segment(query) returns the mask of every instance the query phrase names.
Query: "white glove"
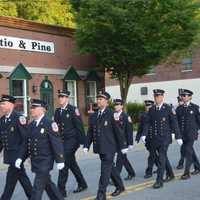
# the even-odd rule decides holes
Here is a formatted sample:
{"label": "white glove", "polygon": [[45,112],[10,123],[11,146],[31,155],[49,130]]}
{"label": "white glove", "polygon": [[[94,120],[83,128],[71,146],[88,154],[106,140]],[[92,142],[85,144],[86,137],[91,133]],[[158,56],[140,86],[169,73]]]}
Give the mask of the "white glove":
{"label": "white glove", "polygon": [[88,148],[83,148],[84,155],[85,154],[89,153],[88,152]]}
{"label": "white glove", "polygon": [[64,168],[65,164],[63,163],[57,163],[57,168],[58,170],[62,170]]}
{"label": "white glove", "polygon": [[146,136],[142,136],[141,139],[141,140],[143,143],[144,145],[146,142]]}
{"label": "white glove", "polygon": [[180,139],[175,140],[177,141],[178,145],[180,145],[180,147],[183,143],[183,141],[184,140]]}
{"label": "white glove", "polygon": [[128,147],[130,150],[133,149],[133,145],[129,145]]}
{"label": "white glove", "polygon": [[175,138],[175,134],[173,132],[172,134],[172,140],[176,139]]}
{"label": "white glove", "polygon": [[21,168],[20,165],[21,167],[22,159],[18,158],[15,162],[15,167],[19,169]]}
{"label": "white glove", "polygon": [[128,148],[123,149],[121,150],[122,154],[126,154],[128,152]]}

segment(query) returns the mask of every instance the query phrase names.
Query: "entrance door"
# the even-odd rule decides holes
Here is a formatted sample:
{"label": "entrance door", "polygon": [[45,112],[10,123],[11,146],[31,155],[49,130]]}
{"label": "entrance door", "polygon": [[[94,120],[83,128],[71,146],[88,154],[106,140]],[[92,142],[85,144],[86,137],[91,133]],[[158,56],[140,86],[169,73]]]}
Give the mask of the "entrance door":
{"label": "entrance door", "polygon": [[47,116],[50,118],[52,118],[54,114],[53,96],[53,87],[52,83],[48,80],[44,80],[41,84],[40,89],[40,96],[41,100],[44,100],[47,104],[48,105]]}

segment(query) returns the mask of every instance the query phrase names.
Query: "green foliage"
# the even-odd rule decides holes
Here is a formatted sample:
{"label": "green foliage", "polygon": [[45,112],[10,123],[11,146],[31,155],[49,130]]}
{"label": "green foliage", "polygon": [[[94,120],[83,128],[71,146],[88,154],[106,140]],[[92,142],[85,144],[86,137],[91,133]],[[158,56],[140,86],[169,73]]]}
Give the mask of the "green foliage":
{"label": "green foliage", "polygon": [[140,119],[140,117],[142,113],[142,111],[143,113],[145,109],[144,104],[134,103],[130,103],[130,101],[127,105],[127,112],[129,116],[131,116],[132,119],[134,123],[138,123]]}
{"label": "green foliage", "polygon": [[163,1],[153,0],[149,1],[143,0],[126,0],[122,1],[112,0],[86,0],[82,2],[78,19],[77,40],[81,52],[86,53],[93,53],[97,56],[99,65],[108,68],[118,70],[122,73],[122,68],[128,70],[134,74],[139,73],[144,67],[156,64],[162,59],[167,57],[170,53],[176,49],[183,49],[191,43],[192,39],[196,32],[197,23],[195,19],[195,8],[191,2],[186,0],[167,0]]}
{"label": "green foliage", "polygon": [[[130,102],[128,103],[127,103],[125,107],[126,107],[127,113],[132,119],[134,123],[138,123],[140,119],[141,113],[144,112],[145,108],[144,104],[138,103],[134,103]],[[109,103],[109,107],[114,110],[114,106],[113,102],[110,101]]]}
{"label": "green foliage", "polygon": [[7,0],[9,1],[2,2],[3,5],[11,4],[15,6],[15,15],[11,15],[12,12],[7,13],[3,14],[0,13],[0,15],[13,16],[29,20],[31,20],[47,24],[58,25],[74,28],[75,27],[74,18],[74,13],[71,5],[68,1],[64,0],[41,0],[43,1],[35,0],[31,1],[29,0],[25,0],[21,1],[17,0]]}
{"label": "green foliage", "polygon": [[0,16],[9,16],[16,17],[17,15],[17,9],[16,4],[12,2],[7,1],[3,2],[5,1],[1,2],[0,3]]}
{"label": "green foliage", "polygon": [[77,16],[77,27],[76,38],[79,51],[84,54],[94,54],[97,59],[97,63],[99,67],[112,71],[113,78],[117,78],[119,80],[122,98],[126,99],[129,87],[134,76],[141,76],[145,74],[149,71],[149,66],[156,65],[170,56],[175,51],[181,50],[186,48],[191,44],[199,29],[199,20],[196,19],[200,8],[193,1],[183,0],[122,0],[81,0],[80,7]]}
{"label": "green foliage", "polygon": [[79,11],[79,9],[81,4],[81,0],[70,0],[70,2],[75,10],[78,11]]}

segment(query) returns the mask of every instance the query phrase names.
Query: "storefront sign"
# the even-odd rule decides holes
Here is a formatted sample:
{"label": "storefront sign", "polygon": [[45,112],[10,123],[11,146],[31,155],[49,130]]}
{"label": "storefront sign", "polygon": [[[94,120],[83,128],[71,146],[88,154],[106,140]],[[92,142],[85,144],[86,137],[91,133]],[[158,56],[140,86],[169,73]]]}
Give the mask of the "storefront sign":
{"label": "storefront sign", "polygon": [[36,52],[49,53],[54,53],[54,43],[52,42],[41,41],[37,40],[33,40],[21,38],[13,37],[4,36],[0,35],[0,48],[14,49],[19,50],[32,51]]}

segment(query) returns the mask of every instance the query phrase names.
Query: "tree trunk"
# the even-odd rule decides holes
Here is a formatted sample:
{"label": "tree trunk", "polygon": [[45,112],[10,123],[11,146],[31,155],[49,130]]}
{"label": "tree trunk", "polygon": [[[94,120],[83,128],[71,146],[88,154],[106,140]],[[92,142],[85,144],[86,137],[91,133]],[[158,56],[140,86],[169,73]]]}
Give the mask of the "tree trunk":
{"label": "tree trunk", "polygon": [[122,72],[124,73],[119,73],[118,76],[119,83],[120,85],[121,99],[123,99],[126,104],[127,99],[128,91],[132,81],[132,77],[130,76],[129,72]]}

